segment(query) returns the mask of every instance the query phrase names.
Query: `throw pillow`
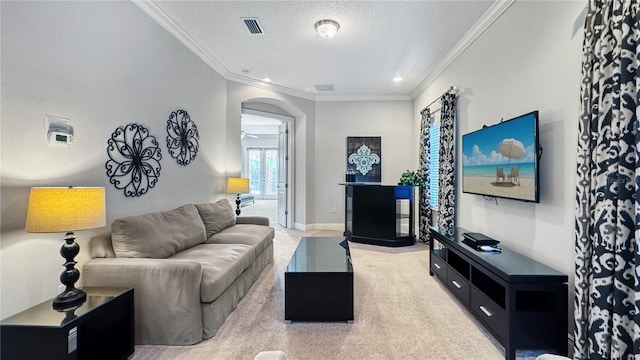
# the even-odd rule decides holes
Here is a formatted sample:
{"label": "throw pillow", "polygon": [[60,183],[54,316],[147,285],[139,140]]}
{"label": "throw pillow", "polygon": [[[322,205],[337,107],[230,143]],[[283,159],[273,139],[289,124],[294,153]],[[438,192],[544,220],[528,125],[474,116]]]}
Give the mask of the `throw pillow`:
{"label": "throw pillow", "polygon": [[207,240],[204,225],[194,205],[188,204],[169,211],[153,213],[116,219],[112,224],[112,244],[117,257],[140,258],[165,258],[186,249],[202,243]]}
{"label": "throw pillow", "polygon": [[227,199],[221,199],[214,203],[200,204],[195,205],[205,226],[207,239],[226,228],[235,225],[236,222],[233,208]]}

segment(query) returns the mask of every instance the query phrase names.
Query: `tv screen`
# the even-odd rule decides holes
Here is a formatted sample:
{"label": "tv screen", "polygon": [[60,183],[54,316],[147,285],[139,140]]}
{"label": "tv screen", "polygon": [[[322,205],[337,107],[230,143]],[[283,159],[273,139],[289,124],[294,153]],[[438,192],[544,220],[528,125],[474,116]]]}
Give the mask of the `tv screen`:
{"label": "tv screen", "polygon": [[509,120],[466,134],[462,136],[463,166],[463,192],[468,193],[533,202],[539,202],[539,174],[537,153],[539,148],[538,137],[538,112],[534,111]]}

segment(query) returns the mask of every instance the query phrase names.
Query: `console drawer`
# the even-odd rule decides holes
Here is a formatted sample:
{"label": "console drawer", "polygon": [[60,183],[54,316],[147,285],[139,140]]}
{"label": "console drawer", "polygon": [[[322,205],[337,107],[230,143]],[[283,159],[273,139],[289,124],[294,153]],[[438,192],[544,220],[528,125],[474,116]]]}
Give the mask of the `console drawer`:
{"label": "console drawer", "polygon": [[470,305],[472,310],[477,316],[480,319],[491,328],[502,344],[506,340],[507,328],[507,321],[506,310],[501,307],[487,296],[476,288],[471,288]]}
{"label": "console drawer", "polygon": [[432,272],[438,276],[438,277],[444,281],[447,279],[447,268],[445,263],[442,258],[439,257],[432,254],[431,255],[431,268]]}
{"label": "console drawer", "polygon": [[469,304],[469,284],[468,280],[463,277],[455,271],[450,269],[447,273],[447,286],[452,293],[458,298],[466,305]]}

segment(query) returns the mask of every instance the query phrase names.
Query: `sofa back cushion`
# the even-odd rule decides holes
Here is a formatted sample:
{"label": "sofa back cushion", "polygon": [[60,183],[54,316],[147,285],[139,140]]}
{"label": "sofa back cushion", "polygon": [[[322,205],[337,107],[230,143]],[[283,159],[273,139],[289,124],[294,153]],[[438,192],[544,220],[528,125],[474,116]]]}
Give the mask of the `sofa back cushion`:
{"label": "sofa back cushion", "polygon": [[195,205],[205,226],[207,239],[213,235],[231,226],[235,225],[236,221],[233,208],[227,199],[221,199],[214,203],[198,204]]}
{"label": "sofa back cushion", "polygon": [[117,257],[142,258],[165,258],[183,250],[204,242],[207,238],[204,225],[195,206],[191,204],[187,204],[173,210],[115,219],[112,225],[112,232],[111,236],[113,248]]}
{"label": "sofa back cushion", "polygon": [[90,238],[90,254],[91,258],[115,258],[116,255],[113,249],[111,238],[111,233],[103,233]]}

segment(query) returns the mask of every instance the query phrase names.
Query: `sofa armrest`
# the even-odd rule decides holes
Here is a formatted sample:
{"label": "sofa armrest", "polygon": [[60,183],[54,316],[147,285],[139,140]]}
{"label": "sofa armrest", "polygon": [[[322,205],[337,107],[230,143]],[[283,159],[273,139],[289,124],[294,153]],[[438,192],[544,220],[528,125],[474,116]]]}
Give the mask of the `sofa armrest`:
{"label": "sofa armrest", "polygon": [[160,344],[183,345],[193,344],[202,340],[203,333],[201,297],[200,289],[202,276],[201,264],[195,261],[172,259],[129,258],[98,258],[88,261],[83,267],[82,286],[121,287],[134,287],[135,340],[136,344]]}
{"label": "sofa armrest", "polygon": [[236,224],[253,224],[260,225],[269,226],[269,218],[262,216],[237,216],[236,219]]}

